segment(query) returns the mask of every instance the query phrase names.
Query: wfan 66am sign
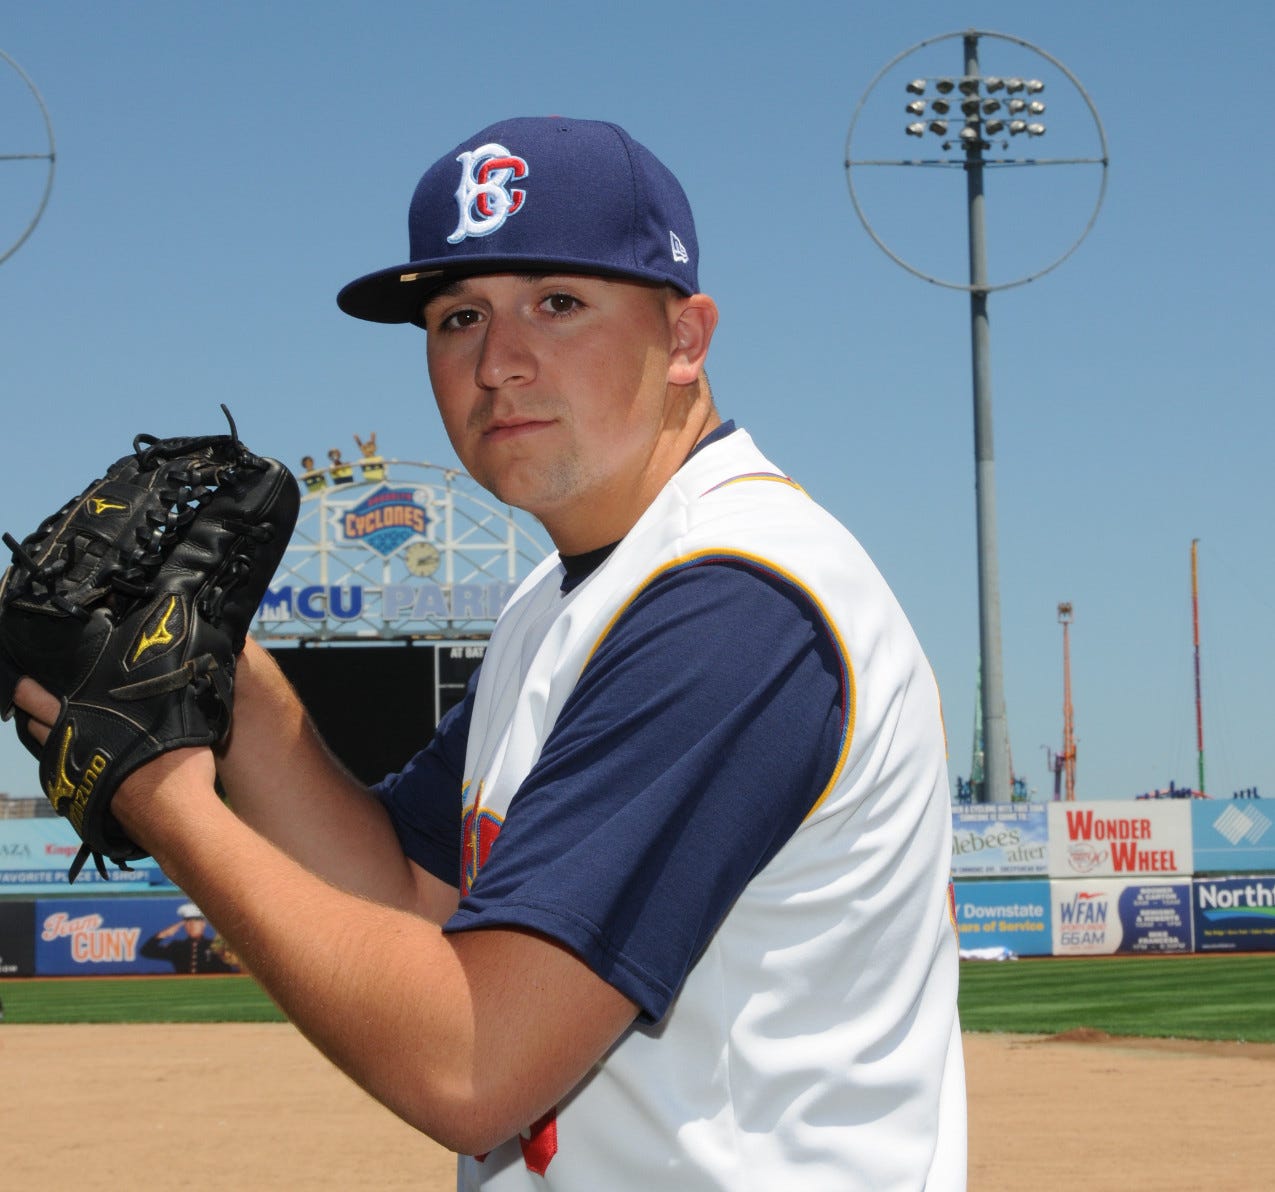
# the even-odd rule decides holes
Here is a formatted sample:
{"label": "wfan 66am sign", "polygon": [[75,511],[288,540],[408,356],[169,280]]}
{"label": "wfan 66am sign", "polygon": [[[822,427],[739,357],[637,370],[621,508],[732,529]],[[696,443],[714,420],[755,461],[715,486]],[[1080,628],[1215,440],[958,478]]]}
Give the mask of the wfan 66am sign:
{"label": "wfan 66am sign", "polygon": [[497,502],[460,470],[376,456],[360,441],[363,456],[357,463],[345,463],[336,450],[329,451],[330,466],[318,469],[307,455],[300,476],[304,493],[297,528],[260,607],[252,632],[260,639],[343,640],[486,637],[516,585],[548,552],[532,522]]}

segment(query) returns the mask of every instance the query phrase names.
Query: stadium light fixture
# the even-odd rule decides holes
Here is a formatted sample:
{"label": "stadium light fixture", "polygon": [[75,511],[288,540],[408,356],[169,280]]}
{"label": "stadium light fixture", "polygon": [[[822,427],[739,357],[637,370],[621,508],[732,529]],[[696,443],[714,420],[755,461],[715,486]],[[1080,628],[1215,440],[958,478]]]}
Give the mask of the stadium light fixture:
{"label": "stadium light fixture", "polygon": [[[1105,194],[1107,161],[1106,140],[1097,113],[1078,81],[1062,64],[1028,42],[998,34],[968,30],[928,40],[897,56],[880,71],[861,100],[847,136],[845,164],[854,208],[872,238],[894,261],[925,281],[966,291],[969,297],[974,398],[975,485],[977,521],[980,687],[983,776],[975,796],[980,802],[1010,802],[1018,793],[1010,767],[1001,653],[1000,604],[996,540],[990,382],[990,328],[986,306],[991,292],[1032,281],[1070,256],[1092,227]],[[1002,167],[1100,163],[1103,173],[1095,207],[1079,238],[1063,254],[1044,267],[1016,279],[995,284],[988,278],[983,185],[987,172]],[[858,199],[851,167],[894,166],[961,169],[965,178],[969,283],[942,280],[908,263],[888,247],[873,228]],[[1016,43],[1044,58],[1076,87],[1092,115],[1101,148],[1101,156],[1046,158],[1009,149],[1012,138],[1045,136],[1043,92],[1046,84],[1038,78],[981,74],[978,44],[983,37]],[[874,154],[857,161],[851,147],[858,118],[874,89],[908,54],[949,38],[964,39],[963,69],[948,76],[915,77],[905,83],[909,120],[902,129],[908,137],[939,137],[943,156],[927,154],[904,160],[884,160]],[[992,157],[993,137],[1007,155]]]}

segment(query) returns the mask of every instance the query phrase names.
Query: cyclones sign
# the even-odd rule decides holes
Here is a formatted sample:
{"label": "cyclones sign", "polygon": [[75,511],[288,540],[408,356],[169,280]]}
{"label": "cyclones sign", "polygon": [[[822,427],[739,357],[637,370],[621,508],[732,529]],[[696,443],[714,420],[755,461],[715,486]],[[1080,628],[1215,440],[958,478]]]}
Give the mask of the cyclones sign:
{"label": "cyclones sign", "polygon": [[1157,875],[1184,875],[1192,872],[1191,822],[1189,805],[1182,803],[1137,803],[1132,809],[1128,803],[1100,802],[1076,802],[1049,804],[1049,874],[1054,877],[1145,877]]}
{"label": "cyclones sign", "polygon": [[382,485],[356,505],[343,511],[339,524],[341,541],[347,544],[364,545],[387,558],[411,538],[424,536],[431,519],[425,506],[419,502],[417,488]]}

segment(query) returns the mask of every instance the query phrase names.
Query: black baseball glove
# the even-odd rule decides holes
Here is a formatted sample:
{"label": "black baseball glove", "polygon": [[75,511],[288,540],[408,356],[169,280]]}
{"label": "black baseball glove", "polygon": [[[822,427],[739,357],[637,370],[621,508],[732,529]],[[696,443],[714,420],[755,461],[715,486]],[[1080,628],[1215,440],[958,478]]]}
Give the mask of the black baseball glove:
{"label": "black baseball glove", "polygon": [[[253,617],[286,548],[299,508],[298,484],[284,464],[252,454],[240,441],[226,406],[230,434],[164,439],[139,434],[132,450],[21,542],[4,533],[13,560],[0,583],[0,714],[16,714],[19,738],[38,759],[41,787],[59,815],[67,817],[84,843],[68,875],[73,882],[90,854],[105,877],[104,856],[120,866],[147,855],[125,832],[110,810],[111,797],[127,774],[162,753],[188,745],[216,745],[230,727],[235,664]],[[20,675],[29,675],[61,700],[61,711],[43,747],[30,734],[28,718],[12,704],[14,688]]]}

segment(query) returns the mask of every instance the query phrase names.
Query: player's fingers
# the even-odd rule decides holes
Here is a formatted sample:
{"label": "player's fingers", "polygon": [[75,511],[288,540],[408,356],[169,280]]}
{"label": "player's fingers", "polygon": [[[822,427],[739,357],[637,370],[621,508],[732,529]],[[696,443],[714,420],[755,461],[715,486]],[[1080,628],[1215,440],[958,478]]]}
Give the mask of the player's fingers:
{"label": "player's fingers", "polygon": [[19,681],[14,691],[14,705],[29,717],[27,728],[30,733],[40,744],[44,743],[53,724],[59,715],[61,707],[61,701],[29,677],[24,676]]}

